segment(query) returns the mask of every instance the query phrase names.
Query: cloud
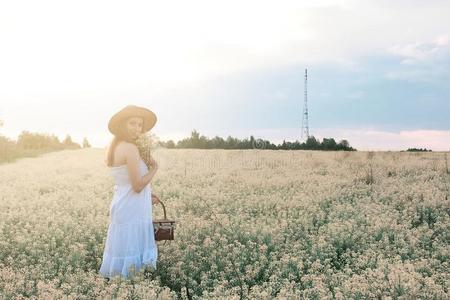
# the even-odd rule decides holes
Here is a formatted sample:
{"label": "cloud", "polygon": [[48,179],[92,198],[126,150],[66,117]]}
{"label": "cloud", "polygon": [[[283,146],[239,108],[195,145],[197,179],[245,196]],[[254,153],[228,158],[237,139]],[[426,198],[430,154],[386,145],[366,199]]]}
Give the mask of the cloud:
{"label": "cloud", "polygon": [[414,82],[425,82],[435,84],[439,82],[444,83],[450,80],[450,34],[442,34],[426,41],[418,41],[411,43],[401,44],[397,44],[389,48],[388,51],[392,56],[400,58],[400,64],[392,66],[385,74],[385,78],[392,80],[402,80]]}
{"label": "cloud", "polygon": [[395,55],[402,57],[402,64],[415,64],[423,62],[430,61],[438,60],[447,55],[449,51],[449,35],[445,34],[437,37],[433,40],[429,42],[415,42],[410,44],[396,45],[392,46],[389,50],[389,52]]}
{"label": "cloud", "polygon": [[447,33],[446,35],[442,35],[436,38],[435,42],[437,46],[445,46],[449,45],[450,39],[449,35]]}
{"label": "cloud", "polygon": [[[0,4],[0,83],[0,115],[6,122],[3,130],[16,133],[23,129],[45,130],[59,134],[75,132],[75,118],[82,115],[87,127],[79,130],[91,132],[99,141],[105,132],[105,124],[111,114],[129,101],[156,108],[162,118],[158,130],[178,133],[181,129],[201,126],[215,130],[227,127],[230,132],[239,127],[292,127],[299,123],[303,89],[302,75],[304,67],[311,67],[310,94],[310,112],[316,116],[309,120],[327,128],[336,124],[349,127],[364,124],[396,123],[405,128],[416,126],[421,128],[448,129],[444,100],[448,99],[449,65],[449,32],[442,29],[450,28],[450,1],[365,1],[361,0],[275,1],[190,1],[174,4],[169,1],[129,1],[126,5],[110,1],[45,1],[21,3],[11,1]],[[366,63],[373,57],[393,58],[394,62],[375,64]],[[283,68],[290,68],[291,72],[263,80],[258,80]],[[416,81],[427,81],[428,86],[416,85]],[[243,73],[257,80],[245,80]],[[389,80],[404,80],[414,82],[393,82]],[[50,109],[41,110],[45,103]]]}
{"label": "cloud", "polygon": [[[222,2],[200,1],[179,2],[175,8],[171,2],[157,1],[131,1],[126,6],[110,1],[78,1],[74,3],[42,0],[38,3],[31,1],[25,5],[9,2],[0,9],[0,37],[3,44],[0,50],[0,78],[5,87],[1,92],[32,94],[36,92],[45,93],[56,89],[62,91],[110,90],[116,92],[133,90],[137,86],[156,86],[168,88],[194,81],[200,81],[215,76],[275,65],[333,63],[358,70],[358,61],[363,57],[379,53],[391,45],[398,44],[397,52],[420,57],[425,50],[416,49],[419,45],[408,47],[408,43],[427,39],[438,30],[450,25],[446,12],[450,12],[450,5],[443,2],[428,2],[425,7],[417,1],[404,10],[405,1],[400,6],[386,1],[330,1],[326,0],[309,2],[297,1],[226,1]],[[440,37],[436,45],[448,43],[445,37]],[[429,22],[415,22],[420,18]],[[406,25],[410,30],[405,32]]]}

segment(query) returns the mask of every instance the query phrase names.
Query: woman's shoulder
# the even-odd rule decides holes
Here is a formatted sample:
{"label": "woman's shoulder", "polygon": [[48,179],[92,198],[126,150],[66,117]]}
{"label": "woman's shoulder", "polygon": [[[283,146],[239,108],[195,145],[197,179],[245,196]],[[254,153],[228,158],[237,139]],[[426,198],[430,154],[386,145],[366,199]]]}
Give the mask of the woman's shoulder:
{"label": "woman's shoulder", "polygon": [[117,145],[117,151],[125,153],[126,152],[134,152],[134,153],[138,152],[138,150],[137,146],[133,143],[128,142],[124,141],[120,141]]}

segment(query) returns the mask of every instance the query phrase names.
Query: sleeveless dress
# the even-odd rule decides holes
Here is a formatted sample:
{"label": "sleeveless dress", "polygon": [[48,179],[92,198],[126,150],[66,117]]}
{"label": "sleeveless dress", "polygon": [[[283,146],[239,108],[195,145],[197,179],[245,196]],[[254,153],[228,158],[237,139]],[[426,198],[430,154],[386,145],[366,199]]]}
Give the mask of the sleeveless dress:
{"label": "sleeveless dress", "polygon": [[[114,178],[115,181],[113,198],[110,207],[110,219],[104,251],[102,263],[99,272],[105,277],[110,278],[117,275],[127,278],[134,272],[139,272],[144,265],[150,265],[155,271],[158,252],[156,242],[154,238],[154,230],[152,220],[151,187],[149,183],[139,194],[133,190],[129,177],[128,169],[126,165],[122,165],[117,167],[109,167],[110,173]],[[148,172],[148,168],[141,158],[139,167],[142,176]]]}

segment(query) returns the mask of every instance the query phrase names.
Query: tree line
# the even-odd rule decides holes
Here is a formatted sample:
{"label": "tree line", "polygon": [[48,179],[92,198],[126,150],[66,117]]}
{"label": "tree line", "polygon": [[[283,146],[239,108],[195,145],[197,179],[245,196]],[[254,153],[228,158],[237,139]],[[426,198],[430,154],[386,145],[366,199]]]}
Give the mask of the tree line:
{"label": "tree line", "polygon": [[[405,151],[412,152],[432,152],[431,148],[430,150],[429,150],[425,148],[409,148]],[[403,151],[404,150],[400,151],[403,152]]]}
{"label": "tree line", "polygon": [[[72,140],[71,136],[68,134],[62,142],[57,136],[39,133],[32,133],[28,131],[23,131],[16,140],[11,139],[0,134],[0,162],[11,161],[17,158],[21,157],[34,156],[42,153],[67,149],[74,149],[87,148],[92,147],[86,137],[83,140],[82,146]],[[0,119],[0,127],[4,126]]]}
{"label": "tree line", "polygon": [[[70,135],[66,135],[65,139],[61,142],[58,137],[52,134],[52,135],[37,133],[32,133],[27,131],[23,131],[19,136],[17,140],[17,146],[23,149],[28,150],[37,150],[44,149],[53,150],[74,149],[78,149],[82,148],[79,144],[73,141]],[[88,141],[85,137],[83,141],[83,149],[91,146]]]}
{"label": "tree line", "polygon": [[211,139],[202,135],[195,129],[191,133],[191,137],[180,140],[176,144],[173,140],[165,141],[159,141],[159,144],[163,147],[171,149],[180,148],[214,149],[258,149],[281,150],[307,150],[352,151],[356,151],[356,149],[352,148],[347,140],[341,140],[337,143],[334,138],[325,138],[321,141],[312,136],[302,143],[297,140],[294,142],[286,142],[284,139],[283,143],[277,145],[267,140],[261,139],[256,139],[252,136],[249,138],[240,139],[229,136],[227,139],[217,136]]}

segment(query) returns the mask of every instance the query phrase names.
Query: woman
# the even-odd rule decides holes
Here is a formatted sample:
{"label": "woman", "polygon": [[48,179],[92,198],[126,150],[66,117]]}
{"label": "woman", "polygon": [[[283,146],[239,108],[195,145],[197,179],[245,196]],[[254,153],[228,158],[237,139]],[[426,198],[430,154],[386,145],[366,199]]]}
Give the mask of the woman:
{"label": "woman", "polygon": [[155,124],[157,120],[156,115],[146,108],[130,105],[117,112],[110,120],[108,126],[109,130],[114,136],[108,150],[106,163],[115,181],[114,193],[110,208],[110,221],[104,250],[102,263],[99,271],[105,278],[110,278],[116,275],[126,277],[140,271],[142,267],[148,266],[155,271],[158,252],[154,234],[152,219],[151,190],[150,182],[158,169],[157,163],[152,158],[150,164],[150,171],[142,159],[135,143],[139,135],[149,131]]}

